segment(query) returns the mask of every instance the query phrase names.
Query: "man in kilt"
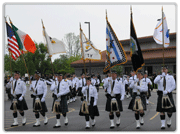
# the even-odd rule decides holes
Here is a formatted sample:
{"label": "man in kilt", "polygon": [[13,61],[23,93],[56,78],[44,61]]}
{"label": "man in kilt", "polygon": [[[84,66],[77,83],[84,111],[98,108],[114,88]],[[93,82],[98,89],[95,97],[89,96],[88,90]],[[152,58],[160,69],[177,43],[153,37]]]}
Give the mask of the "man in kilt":
{"label": "man in kilt", "polygon": [[67,80],[65,80],[64,81],[63,76],[62,74],[58,74],[58,80],[53,82],[53,84],[52,84],[50,89],[53,93],[54,100],[53,102],[52,109],[53,113],[56,113],[56,120],[57,122],[53,128],[57,128],[61,127],[60,120],[60,113],[61,115],[61,112],[64,117],[64,124],[67,125],[68,125],[68,119],[66,113],[68,112],[67,97],[68,93],[70,92],[69,87]]}
{"label": "man in kilt", "polygon": [[151,86],[152,84],[151,80],[146,76],[148,76],[148,72],[146,71],[145,70],[144,77],[145,78],[143,78],[146,83],[147,83],[148,87],[147,96],[146,102],[147,106],[149,103],[149,99],[151,95],[151,90],[152,90]]}
{"label": "man in kilt", "polygon": [[163,66],[161,72],[162,70],[162,75],[159,75],[155,78],[154,83],[158,85],[158,89],[157,94],[158,95],[157,102],[157,106],[156,111],[159,112],[160,112],[161,125],[161,129],[165,129],[165,122],[166,124],[165,116],[165,112],[167,112],[168,119],[167,120],[167,126],[170,127],[171,125],[171,121],[172,113],[175,112],[176,112],[176,110],[173,98],[172,91],[176,88],[176,84],[173,76],[167,74],[168,70],[168,68],[167,66]]}
{"label": "man in kilt", "polygon": [[17,109],[19,112],[19,113],[22,117],[22,125],[24,126],[26,123],[26,117],[24,115],[24,110],[28,110],[28,109],[25,99],[26,90],[26,86],[25,82],[20,79],[20,73],[17,71],[15,71],[14,76],[14,80],[12,79],[8,82],[6,86],[7,88],[11,88],[11,97],[12,103],[10,107],[11,110],[13,110],[14,123],[11,126],[11,127],[16,126],[18,126],[17,113]]}
{"label": "man in kilt", "polygon": [[[136,127],[138,129],[141,127],[139,126],[144,124],[144,118],[143,120],[144,112],[146,109],[146,96],[148,89],[148,87],[144,79],[143,78],[143,72],[139,70],[137,73],[137,78],[133,81],[131,83],[129,87],[133,89],[133,93],[132,100],[130,102],[128,109],[133,110],[131,111],[135,111]],[[141,118],[140,119],[139,121],[139,114]]]}
{"label": "man in kilt", "polygon": [[33,98],[33,112],[35,112],[36,122],[33,126],[34,127],[39,127],[40,125],[40,119],[39,121],[40,113],[44,118],[44,125],[47,125],[48,123],[48,119],[45,113],[48,112],[47,105],[46,107],[45,99],[47,92],[47,88],[46,83],[42,80],[40,78],[40,73],[36,71],[35,75],[35,79],[32,83],[29,88],[30,91],[33,91],[33,94],[31,94],[31,98]]}
{"label": "man in kilt", "polygon": [[114,124],[114,112],[115,112],[117,117],[116,121],[116,125],[119,126],[120,124],[120,112],[123,111],[122,102],[123,99],[124,101],[125,89],[124,85],[121,80],[120,82],[117,78],[117,72],[113,71],[112,70],[112,74],[111,76],[113,77],[108,77],[108,79],[104,82],[104,86],[107,90],[107,94],[106,95],[107,99],[106,106],[105,110],[109,112],[110,123],[111,123],[110,127],[111,129],[115,127]]}
{"label": "man in kilt", "polygon": [[78,94],[78,96],[82,97],[81,98],[81,102],[83,99],[82,88],[86,85],[86,81],[84,73],[83,75],[82,73],[81,78],[79,81]]}
{"label": "man in kilt", "polygon": [[79,79],[75,76],[77,75],[73,74],[73,79],[72,80],[73,86],[72,91],[73,99],[74,103],[75,101],[77,98],[76,99],[76,94],[78,90],[79,84]]}
{"label": "man in kilt", "polygon": [[91,84],[91,78],[89,77],[87,77],[86,80],[87,85],[85,86],[83,86],[82,91],[84,98],[83,96],[83,100],[80,110],[79,115],[81,116],[85,116],[86,124],[86,129],[89,129],[90,128],[89,117],[90,117],[92,121],[91,124],[93,126],[95,126],[95,116],[99,116],[99,113],[97,105],[98,95],[96,87]]}
{"label": "man in kilt", "polygon": [[[130,76],[129,81],[130,83],[134,81],[137,77],[135,72],[134,71],[133,69],[130,74],[131,74],[131,78]],[[131,88],[130,87],[129,92],[132,98],[133,93],[133,89]]]}

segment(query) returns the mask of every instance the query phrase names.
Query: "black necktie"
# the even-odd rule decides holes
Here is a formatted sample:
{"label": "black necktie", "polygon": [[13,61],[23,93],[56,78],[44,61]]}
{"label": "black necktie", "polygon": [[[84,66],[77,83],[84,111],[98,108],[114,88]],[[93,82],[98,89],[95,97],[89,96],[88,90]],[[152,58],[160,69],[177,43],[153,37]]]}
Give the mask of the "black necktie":
{"label": "black necktie", "polygon": [[146,79],[145,77],[145,81],[146,83]]}
{"label": "black necktie", "polygon": [[82,88],[84,85],[83,79],[82,78]]}
{"label": "black necktie", "polygon": [[[38,80],[37,80],[35,85],[35,89],[36,88]],[[35,92],[37,95],[37,88]]]}
{"label": "black necktie", "polygon": [[164,76],[163,81],[163,85],[165,91],[166,89],[166,78]]}
{"label": "black necktie", "polygon": [[57,90],[57,95],[59,92],[59,90],[60,82],[59,82]]}
{"label": "black necktie", "polygon": [[113,82],[111,92],[112,92],[114,87],[115,81],[114,79]]}
{"label": "black necktie", "polygon": [[133,79],[134,81],[134,77],[133,75]]}
{"label": "black necktie", "polygon": [[17,81],[16,79],[14,87],[13,92],[14,93],[16,87]]}
{"label": "black necktie", "polygon": [[87,102],[89,102],[89,87],[88,85],[87,94]]}

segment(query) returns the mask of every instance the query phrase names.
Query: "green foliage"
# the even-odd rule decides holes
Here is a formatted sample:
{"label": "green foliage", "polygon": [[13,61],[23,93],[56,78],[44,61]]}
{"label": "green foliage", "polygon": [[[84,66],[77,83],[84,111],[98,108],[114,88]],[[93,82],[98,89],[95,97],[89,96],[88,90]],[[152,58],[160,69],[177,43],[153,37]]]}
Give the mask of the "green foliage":
{"label": "green foliage", "polygon": [[123,75],[121,74],[123,70],[123,67],[119,65],[115,66],[111,69],[116,71],[118,75]]}
{"label": "green foliage", "polygon": [[[45,47],[43,43],[39,43],[41,44],[36,44],[36,47],[37,49],[34,54],[29,52],[22,55],[15,61],[7,54],[5,54],[4,59],[4,67],[5,71],[11,71],[10,66],[10,60],[11,58],[11,62],[12,72],[17,71],[19,71],[22,77],[25,73],[27,73],[23,59],[23,57],[24,57],[29,74],[32,75],[34,74],[36,70],[42,74],[51,74],[53,73],[52,70],[51,60],[47,51],[46,45]],[[79,55],[74,56],[60,55],[60,58],[55,59],[53,63],[54,72],[56,73],[60,73],[60,72],[64,74],[67,73],[73,73],[75,69],[70,66],[71,62],[73,62],[80,59],[82,57]]]}

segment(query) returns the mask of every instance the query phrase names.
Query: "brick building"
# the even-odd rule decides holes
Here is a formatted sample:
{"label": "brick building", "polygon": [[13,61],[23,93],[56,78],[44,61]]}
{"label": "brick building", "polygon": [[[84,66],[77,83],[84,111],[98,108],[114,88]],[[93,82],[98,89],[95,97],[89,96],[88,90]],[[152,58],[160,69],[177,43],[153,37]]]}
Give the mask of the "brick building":
{"label": "brick building", "polygon": [[[143,70],[148,70],[148,75],[151,76],[153,72],[158,72],[161,70],[161,66],[163,61],[162,45],[159,45],[154,41],[153,36],[145,36],[147,37],[142,37],[138,38],[138,39],[141,49],[145,63]],[[172,33],[168,36],[170,36],[170,43],[169,47],[165,48],[164,51],[165,64],[168,65],[169,71],[171,71],[171,73],[176,73],[176,33]],[[130,74],[128,73],[132,70],[132,66],[130,54],[130,39],[126,39],[128,40],[121,40],[121,43],[123,46],[127,56],[127,63],[122,65],[123,67],[123,74]],[[91,72],[94,72],[95,74],[99,73],[101,75],[103,74],[103,70],[105,66],[106,56],[106,50],[105,50],[103,51],[102,52],[102,60],[98,61],[91,61]],[[81,73],[84,72],[84,67],[83,60],[79,60],[71,63],[71,67],[74,67],[75,69],[75,73],[78,75],[76,76],[80,76]],[[86,71],[89,72],[89,61],[86,61]]]}

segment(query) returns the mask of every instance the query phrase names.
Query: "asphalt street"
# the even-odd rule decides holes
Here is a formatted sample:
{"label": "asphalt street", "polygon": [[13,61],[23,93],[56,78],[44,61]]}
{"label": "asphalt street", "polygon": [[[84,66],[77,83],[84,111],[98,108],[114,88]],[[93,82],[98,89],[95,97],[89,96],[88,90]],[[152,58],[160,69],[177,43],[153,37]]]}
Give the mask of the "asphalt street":
{"label": "asphalt street", "polygon": [[[165,130],[161,130],[160,114],[156,112],[156,109],[157,95],[155,90],[152,91],[152,95],[149,100],[150,100],[149,105],[147,105],[147,111],[145,111],[144,122],[145,122],[143,126],[142,125],[140,129],[136,129],[136,123],[134,115],[134,112],[128,109],[128,106],[131,99],[129,98],[130,99],[125,98],[123,102],[123,112],[121,112],[121,123],[119,127],[115,127],[114,129],[110,129],[110,126],[109,113],[105,111],[105,109],[106,99],[104,90],[101,87],[100,89],[98,97],[98,107],[100,115],[100,116],[95,118],[96,122],[96,123],[95,127],[91,127],[90,129],[85,129],[85,118],[81,116],[79,116],[80,105],[81,103],[79,98],[74,102],[73,102],[68,105],[69,111],[67,115],[69,122],[69,123],[66,127],[64,124],[64,118],[65,117],[61,116],[61,127],[59,128],[53,128],[53,127],[56,123],[56,118],[55,114],[51,112],[52,104],[53,100],[51,91],[49,90],[50,86],[48,86],[48,92],[46,98],[46,104],[48,108],[48,112],[46,114],[49,119],[48,124],[44,126],[44,120],[42,116],[40,115],[41,126],[39,127],[33,127],[33,123],[34,124],[36,120],[32,107],[32,98],[30,98],[31,91],[30,93],[29,88],[29,86],[27,86],[28,91],[27,89],[26,97],[25,97],[29,110],[25,111],[25,115],[27,119],[27,122],[25,126],[22,126],[22,119],[19,113],[18,114],[18,120],[19,126],[15,127],[10,127],[13,122],[13,118],[12,111],[9,109],[12,101],[8,101],[8,99],[6,93],[4,93],[4,130],[7,131],[175,131],[176,129],[176,113],[173,114],[172,119],[172,124],[170,128],[166,127],[166,129]],[[173,94],[174,100],[176,105],[176,94]],[[116,121],[116,115],[115,117],[115,123]]]}

